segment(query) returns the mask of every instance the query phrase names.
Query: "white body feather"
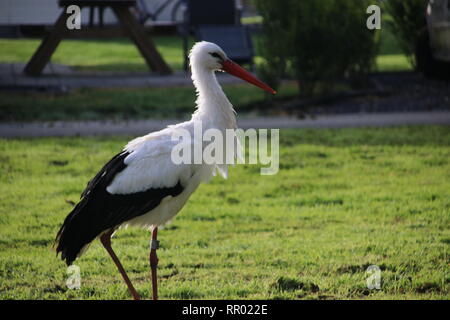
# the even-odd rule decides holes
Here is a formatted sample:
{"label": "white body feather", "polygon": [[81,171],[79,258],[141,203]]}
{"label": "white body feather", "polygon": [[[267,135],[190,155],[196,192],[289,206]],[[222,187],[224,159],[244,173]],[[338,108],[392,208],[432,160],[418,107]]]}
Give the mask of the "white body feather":
{"label": "white body feather", "polygon": [[134,225],[146,227],[159,226],[163,225],[172,219],[182,208],[190,196],[197,188],[201,182],[208,181],[215,173],[216,168],[223,177],[227,178],[227,165],[183,164],[177,165],[172,162],[171,155],[172,149],[177,142],[172,140],[172,136],[175,131],[181,129],[188,130],[193,137],[195,121],[201,121],[203,130],[214,128],[220,130],[225,134],[225,129],[236,129],[236,122],[235,113],[231,104],[225,95],[216,79],[214,65],[207,65],[208,57],[204,55],[211,51],[220,51],[226,56],[220,48],[212,43],[200,42],[195,45],[190,54],[192,73],[192,78],[197,91],[196,109],[190,121],[171,126],[159,131],[135,139],[129,142],[124,150],[132,153],[125,158],[126,168],[116,176],[106,190],[113,194],[126,194],[148,190],[150,188],[174,187],[179,181],[184,188],[182,193],[175,197],[169,196],[163,199],[159,205],[149,212],[126,222],[121,226]]}

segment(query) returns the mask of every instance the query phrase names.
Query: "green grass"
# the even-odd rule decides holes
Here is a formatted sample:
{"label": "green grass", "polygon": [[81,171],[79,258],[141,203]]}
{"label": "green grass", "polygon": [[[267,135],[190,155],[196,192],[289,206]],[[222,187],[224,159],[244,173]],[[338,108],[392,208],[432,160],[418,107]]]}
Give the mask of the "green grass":
{"label": "green grass", "polygon": [[[195,99],[195,91],[193,86],[188,87],[166,88],[88,89],[73,90],[67,93],[29,92],[0,92],[0,121],[75,120],[131,119],[185,117],[194,111]],[[244,84],[228,85],[222,87],[238,112],[250,112],[258,102],[263,102],[265,98],[265,91],[245,83]],[[283,86],[277,94],[277,99],[295,96],[298,90],[295,84],[291,83]]]}
{"label": "green grass", "polygon": [[376,70],[380,72],[389,71],[405,71],[412,70],[411,60],[404,53],[401,49],[399,44],[393,32],[392,28],[389,23],[392,18],[388,15],[384,13],[382,20],[381,30],[378,31],[380,39],[379,48],[379,53],[376,59]]}
{"label": "green grass", "polygon": [[382,28],[380,32],[380,45],[379,54],[376,59],[376,63],[377,71],[383,72],[386,71],[401,71],[412,70],[411,59],[405,55],[400,48],[396,39],[392,33],[388,24],[384,23]]}
{"label": "green grass", "polygon": [[[140,71],[144,72],[148,71],[147,65],[134,44],[129,39],[121,38],[122,39],[100,40],[80,40],[66,39],[61,42],[51,59],[53,63],[65,64],[80,70],[101,71]],[[0,62],[27,62],[37,48],[41,40],[39,39],[0,39],[0,45],[2,49],[0,53]],[[183,62],[182,53],[182,43],[180,37],[156,37],[155,41],[158,49],[168,64],[175,70],[181,70]]]}
{"label": "green grass", "polygon": [[[193,112],[195,97],[194,87],[176,87],[178,88],[86,89],[72,90],[68,93],[28,92],[0,92],[0,121],[66,120],[134,119],[148,118],[183,117]],[[125,71],[147,71],[147,66],[134,45],[125,39],[108,41],[76,40],[66,40],[61,43],[51,61],[69,65],[82,70]],[[265,100],[265,93],[259,89],[247,84],[237,85],[225,85],[224,88],[231,102],[242,112],[248,111]],[[25,62],[39,44],[39,39],[0,39],[0,44],[5,50],[0,51],[0,62]],[[180,38],[174,37],[156,37],[158,48],[172,68],[180,70],[183,64]],[[297,95],[298,90],[294,83],[289,83],[280,88],[277,97],[281,99]],[[166,98],[171,97],[170,101]]]}
{"label": "green grass", "polygon": [[[71,66],[79,70],[96,71],[148,71],[147,65],[134,45],[128,38],[106,40],[76,40],[70,39],[62,41],[52,57],[52,62]],[[397,41],[393,35],[387,23],[383,23],[380,33],[380,55],[377,61],[377,70],[381,71],[390,70],[410,70],[411,66],[398,46]],[[0,62],[27,62],[40,43],[40,39],[0,39]],[[181,70],[183,65],[182,46],[182,41],[180,37],[156,36],[154,40],[159,51],[169,65],[175,70]],[[258,18],[250,17],[249,22],[258,22]],[[384,56],[386,55],[395,55],[394,59]],[[260,60],[258,56],[255,60],[257,64]]]}
{"label": "green grass", "polygon": [[[259,176],[259,166],[239,166],[231,169],[229,181],[216,178],[200,187],[173,223],[159,233],[162,247],[159,251],[160,298],[165,299],[223,299],[449,299],[450,191],[450,131],[449,127],[424,126],[375,129],[281,130],[280,171],[276,176]],[[115,267],[97,240],[76,264],[81,268],[82,286],[80,290],[70,290],[65,287],[66,265],[56,258],[51,248],[54,237],[64,218],[71,208],[64,200],[76,200],[86,183],[106,160],[119,150],[129,137],[110,138],[52,138],[24,140],[0,140],[0,299],[128,299],[129,295]],[[112,243],[138,290],[145,298],[149,298],[148,232],[137,229],[126,229],[119,231]],[[382,290],[367,290],[365,281],[367,265],[376,264],[381,268]]]}
{"label": "green grass", "polygon": [[[129,119],[155,117],[173,117],[184,116],[192,111],[195,98],[192,87],[165,89],[156,88],[140,89],[91,89],[73,90],[66,94],[42,93],[0,92],[0,121],[65,120]],[[148,71],[147,66],[134,45],[128,39],[114,39],[110,40],[63,40],[52,58],[53,62],[71,66],[78,70],[91,71]],[[398,71],[411,69],[410,61],[402,54],[387,24],[381,31],[380,54],[377,58],[377,71]],[[40,43],[40,39],[0,39],[0,62],[27,62]],[[250,111],[255,106],[264,104],[265,93],[248,85],[225,86],[225,90],[239,111]],[[158,49],[171,67],[175,70],[180,70],[183,63],[181,37],[163,37],[159,36],[154,38]],[[284,99],[297,95],[299,91],[292,82],[281,86],[276,99]],[[256,55],[255,60],[257,65],[262,59]],[[169,103],[167,99],[169,94],[171,98]]]}
{"label": "green grass", "polygon": [[379,55],[376,59],[377,70],[381,72],[390,71],[403,71],[412,70],[412,67],[411,62],[405,55],[399,54],[388,54],[384,55]]}
{"label": "green grass", "polygon": [[[0,121],[67,120],[129,119],[144,118],[182,117],[192,112],[195,98],[193,87],[162,89],[158,88],[136,89],[89,89],[73,90],[68,93],[47,93],[0,92]],[[91,71],[147,71],[147,66],[134,45],[128,39],[115,39],[111,40],[63,40],[51,60],[57,63],[66,64],[80,70]],[[377,71],[398,71],[411,69],[410,61],[402,54],[388,24],[381,30],[380,54],[377,58]],[[0,39],[0,62],[26,62],[39,44],[40,39]],[[239,85],[225,86],[225,90],[232,102],[240,112],[252,111],[254,107],[263,105],[265,97],[262,91],[249,85]],[[176,70],[181,69],[183,63],[181,37],[154,37],[159,50],[171,67]],[[281,86],[276,98],[285,99],[297,95],[298,89],[292,82]],[[255,60],[257,64],[261,59],[257,56]],[[171,96],[170,102],[166,97]]]}

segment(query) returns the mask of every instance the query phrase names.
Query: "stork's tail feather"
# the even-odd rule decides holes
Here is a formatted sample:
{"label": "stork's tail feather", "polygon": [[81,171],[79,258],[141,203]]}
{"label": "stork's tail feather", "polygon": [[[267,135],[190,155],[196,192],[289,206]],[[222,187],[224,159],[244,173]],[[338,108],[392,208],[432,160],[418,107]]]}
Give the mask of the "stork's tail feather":
{"label": "stork's tail feather", "polygon": [[66,218],[63,224],[57,234],[55,241],[57,254],[61,253],[61,259],[67,263],[67,265],[71,265],[76,258],[81,255],[89,243],[94,240],[97,235],[97,233],[87,232],[92,222],[92,217],[83,210],[85,206],[85,201],[82,201],[76,205],[72,211]]}

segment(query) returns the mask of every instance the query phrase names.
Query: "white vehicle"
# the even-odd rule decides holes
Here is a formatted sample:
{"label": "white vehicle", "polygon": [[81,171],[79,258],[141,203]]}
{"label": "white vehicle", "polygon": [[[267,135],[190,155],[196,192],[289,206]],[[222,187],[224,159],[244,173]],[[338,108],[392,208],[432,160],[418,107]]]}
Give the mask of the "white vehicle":
{"label": "white vehicle", "polygon": [[432,77],[436,77],[450,79],[450,0],[429,0],[426,15],[427,25],[426,29],[422,31],[417,44],[416,56],[418,68],[426,75]]}

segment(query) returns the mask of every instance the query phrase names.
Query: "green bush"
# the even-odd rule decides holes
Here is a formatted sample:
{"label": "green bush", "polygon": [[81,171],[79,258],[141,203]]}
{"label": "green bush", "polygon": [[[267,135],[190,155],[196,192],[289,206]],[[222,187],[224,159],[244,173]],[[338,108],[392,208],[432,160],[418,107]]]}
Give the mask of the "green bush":
{"label": "green bush", "polygon": [[425,12],[428,1],[426,0],[389,0],[384,2],[383,10],[390,15],[391,19],[387,20],[391,27],[398,41],[403,52],[410,58],[413,65],[416,65],[413,55],[421,31],[426,25]]}
{"label": "green bush", "polygon": [[297,79],[301,93],[306,95],[315,94],[319,85],[323,89],[330,90],[337,79],[344,77],[353,77],[367,74],[372,68],[376,52],[376,47],[374,33],[366,28],[366,10],[370,2],[363,0],[287,0],[283,1],[259,0],[256,4],[263,18],[263,34],[260,41],[260,54],[264,59],[260,72],[261,77],[272,85],[276,84],[281,75],[286,74],[293,76]]}

